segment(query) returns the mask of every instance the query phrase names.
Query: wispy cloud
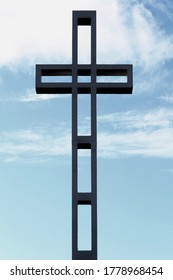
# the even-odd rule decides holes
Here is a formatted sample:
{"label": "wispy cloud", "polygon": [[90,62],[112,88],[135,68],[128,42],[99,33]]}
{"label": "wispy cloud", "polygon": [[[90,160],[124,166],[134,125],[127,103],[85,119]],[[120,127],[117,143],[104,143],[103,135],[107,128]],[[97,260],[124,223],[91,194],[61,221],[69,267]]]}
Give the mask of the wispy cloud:
{"label": "wispy cloud", "polygon": [[154,109],[151,111],[135,111],[137,110],[110,114],[99,116],[98,119],[99,126],[104,127],[110,127],[114,129],[115,130],[131,131],[135,129],[137,130],[141,129],[148,130],[154,130],[164,128],[168,128],[173,126],[173,111],[163,107],[163,108]]}
{"label": "wispy cloud", "polygon": [[156,9],[166,14],[166,16],[169,16],[167,17],[172,18],[173,12],[173,7],[171,1],[167,0],[158,1],[156,0],[146,0],[145,3],[149,5],[155,9]]}
{"label": "wispy cloud", "polygon": [[153,131],[143,131],[123,133],[117,133],[107,134],[101,133],[99,139],[100,140],[98,145],[99,149],[100,155],[104,157],[114,158],[130,156],[156,157],[165,158],[173,158],[173,145],[172,141],[173,137],[173,128],[166,129],[160,129]]}
{"label": "wispy cloud", "polygon": [[[98,116],[98,156],[105,158],[113,158],[134,156],[151,157],[169,158],[173,159],[173,111],[165,108],[161,108],[157,110],[140,112],[136,111],[120,112],[120,113]],[[57,126],[58,130],[53,129],[51,125],[43,128],[32,129],[13,131],[0,131],[0,156],[7,162],[11,162],[25,160],[25,161],[33,159],[38,162],[44,161],[61,156],[71,156],[71,131],[65,124]]]}
{"label": "wispy cloud", "polygon": [[70,136],[68,129],[62,129],[62,127],[57,131],[50,128],[41,129],[23,129],[15,131],[1,131],[0,136],[0,152],[1,156],[6,162],[27,161],[33,160],[38,162],[39,161],[44,161],[50,157],[69,155],[71,149],[70,144],[70,140],[69,136]]}
{"label": "wispy cloud", "polygon": [[23,93],[18,92],[18,94],[13,92],[8,95],[6,94],[1,94],[0,98],[0,102],[4,102],[2,103],[9,102],[17,102],[30,103],[43,102],[48,101],[54,99],[64,98],[68,98],[71,96],[68,94],[36,94],[36,93],[35,89],[28,89]]}
{"label": "wispy cloud", "polygon": [[159,97],[159,99],[169,104],[172,104],[173,102],[173,94],[167,95],[169,94],[165,94],[165,95]]}
{"label": "wispy cloud", "polygon": [[67,94],[36,94],[35,89],[28,89],[26,92],[26,94],[15,99],[18,101],[27,103],[25,102],[40,102],[54,99],[61,98],[65,98],[70,96]]}
{"label": "wispy cloud", "polygon": [[[104,116],[100,116],[98,120],[101,128],[100,127],[101,133],[100,131],[99,145],[100,155],[109,157],[130,156],[158,157],[165,158],[173,158],[173,114],[172,110],[164,108],[160,108],[160,109],[147,112],[142,112],[132,111],[120,113],[106,115]],[[102,131],[102,127],[108,127],[109,132]]]}

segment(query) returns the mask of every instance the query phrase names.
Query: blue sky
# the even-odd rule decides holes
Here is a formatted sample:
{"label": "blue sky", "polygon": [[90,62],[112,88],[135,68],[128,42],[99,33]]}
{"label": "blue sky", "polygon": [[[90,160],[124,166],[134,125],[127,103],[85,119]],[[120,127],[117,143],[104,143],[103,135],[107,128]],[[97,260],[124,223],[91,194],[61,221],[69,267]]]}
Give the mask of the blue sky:
{"label": "blue sky", "polygon": [[[173,225],[172,221],[173,211],[173,91],[173,37],[172,28],[173,8],[171,0],[156,1],[152,0],[140,1],[110,0],[62,1],[32,0],[28,1],[16,0],[2,0],[0,11],[1,40],[0,53],[0,218],[0,259],[71,259],[71,95],[35,95],[35,63],[71,63],[72,10],[97,10],[97,63],[131,63],[134,67],[134,89],[132,95],[97,95],[98,152],[98,259],[173,259]],[[80,129],[83,134],[88,132],[87,96],[80,98]],[[80,160],[80,171],[84,183],[87,179],[85,172],[89,158],[83,154]],[[86,57],[86,39],[83,38],[82,48]]]}

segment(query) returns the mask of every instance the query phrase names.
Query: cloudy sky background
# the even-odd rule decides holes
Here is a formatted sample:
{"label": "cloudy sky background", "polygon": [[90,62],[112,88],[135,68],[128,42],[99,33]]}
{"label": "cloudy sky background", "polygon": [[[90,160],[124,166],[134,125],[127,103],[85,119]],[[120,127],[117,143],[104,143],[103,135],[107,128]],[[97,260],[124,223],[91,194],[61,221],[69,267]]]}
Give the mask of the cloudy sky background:
{"label": "cloudy sky background", "polygon": [[[67,95],[35,95],[35,63],[71,63],[72,10],[97,10],[97,63],[132,63],[134,68],[134,89],[132,95],[97,95],[98,133],[98,242],[100,259],[173,259],[173,226],[172,222],[173,208],[173,162],[173,78],[173,6],[170,0],[157,1],[153,0],[139,1],[111,0],[61,1],[57,0],[45,1],[0,0],[0,34],[1,38],[0,51],[0,195],[1,199],[0,208],[1,217],[0,222],[0,259],[71,259],[71,97]],[[88,133],[89,118],[86,106],[88,100],[86,95],[80,98],[80,133]],[[83,154],[80,167],[84,182],[86,181],[87,157]],[[82,41],[83,55],[85,60],[87,40],[83,36]]]}

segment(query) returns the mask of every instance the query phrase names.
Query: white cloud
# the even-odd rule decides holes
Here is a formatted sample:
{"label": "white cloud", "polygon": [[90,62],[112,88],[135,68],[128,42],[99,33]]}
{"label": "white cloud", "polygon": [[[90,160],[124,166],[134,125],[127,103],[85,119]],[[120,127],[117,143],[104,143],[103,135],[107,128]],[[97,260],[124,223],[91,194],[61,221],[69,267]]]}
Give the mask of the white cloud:
{"label": "white cloud", "polygon": [[164,128],[168,128],[173,126],[173,111],[165,108],[160,108],[150,111],[135,111],[137,110],[110,114],[99,116],[98,117],[98,122],[101,128],[102,126],[111,127],[114,129],[123,129],[123,131],[127,131],[128,130],[130,131],[135,129],[139,130],[140,129],[152,130]]}
{"label": "white cloud", "polygon": [[146,69],[143,71],[139,70],[139,68],[134,69],[134,93],[139,94],[145,94],[145,96],[149,94],[152,95],[150,94],[157,96],[161,94],[164,95],[169,93],[173,91],[173,84],[171,83],[173,72],[172,68],[161,66],[160,68],[158,65],[158,68],[152,69]]}
{"label": "white cloud", "polygon": [[[99,116],[98,121],[99,126],[98,133],[98,156],[105,158],[113,158],[134,156],[153,157],[168,158],[173,159],[173,114],[172,110],[163,108],[147,112],[139,112],[135,111],[123,112],[109,115]],[[58,127],[58,130],[52,129],[51,125],[40,128],[6,132],[0,131],[0,157],[9,162],[34,159],[35,162],[45,161],[60,156],[71,156],[71,131],[67,128],[66,124],[60,124],[54,127]]]}
{"label": "white cloud", "polygon": [[166,95],[160,96],[159,99],[162,100],[167,103],[172,104],[173,102],[173,94],[168,95],[167,93]]}
{"label": "white cloud", "polygon": [[21,161],[26,161],[32,159],[36,161],[41,160],[45,161],[45,159],[51,157],[69,155],[71,150],[70,143],[69,133],[66,127],[66,130],[61,127],[59,131],[55,131],[47,128],[43,129],[32,129],[25,130],[23,129],[15,131],[2,131],[0,134],[0,150],[1,158],[4,158],[6,162]]}
{"label": "white cloud", "polygon": [[35,89],[27,89],[25,93],[12,93],[8,95],[2,94],[1,94],[0,98],[0,102],[16,102],[31,103],[42,102],[54,99],[65,98],[70,97],[70,94],[36,94],[36,93]]}
{"label": "white cloud", "polygon": [[99,147],[100,156],[104,157],[115,158],[127,156],[137,156],[152,157],[169,158],[173,159],[173,141],[172,143],[173,135],[173,128],[168,128],[166,129],[160,129],[153,131],[146,131],[132,132],[124,133],[100,134],[98,147]]}
{"label": "white cloud", "polygon": [[27,1],[17,0],[8,0],[1,2],[1,9],[0,26],[5,28],[1,32],[1,42],[0,63],[11,66],[40,63],[50,63],[54,62],[63,63],[71,62],[71,24],[72,10],[97,9],[98,59],[99,63],[117,63],[126,61],[138,65],[146,67],[153,67],[173,57],[172,51],[173,37],[167,34],[161,27],[159,23],[145,5],[141,1],[107,0],[90,0],[82,1],[76,0],[72,1],[48,0]]}
{"label": "white cloud", "polygon": [[16,98],[17,101],[24,102],[36,102],[45,101],[58,98],[62,98],[69,97],[69,95],[67,94],[36,94],[35,89],[28,89],[25,95],[21,96],[18,98]]}
{"label": "white cloud", "polygon": [[123,112],[102,116],[98,118],[98,122],[100,123],[100,127],[112,127],[111,132],[104,132],[104,131],[100,133],[99,144],[98,144],[101,156],[113,157],[126,156],[137,156],[154,157],[169,158],[173,158],[173,114],[172,110],[164,108],[159,109],[147,112],[139,112],[135,111]]}

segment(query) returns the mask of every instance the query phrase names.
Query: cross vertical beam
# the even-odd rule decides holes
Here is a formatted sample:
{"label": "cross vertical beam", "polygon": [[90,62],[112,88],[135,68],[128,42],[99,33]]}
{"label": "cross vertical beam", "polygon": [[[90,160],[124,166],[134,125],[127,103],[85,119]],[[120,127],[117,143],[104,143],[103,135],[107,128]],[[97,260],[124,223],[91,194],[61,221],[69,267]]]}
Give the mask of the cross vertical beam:
{"label": "cross vertical beam", "polygon": [[[72,95],[72,259],[76,260],[78,259],[82,260],[82,259],[86,260],[97,259],[97,135],[96,130],[97,132],[96,107],[96,11],[89,12],[85,11],[86,12],[73,12],[73,38],[72,45],[73,49],[72,53],[73,61],[73,70],[72,74],[73,78]],[[79,91],[77,78],[78,76],[78,25],[91,25],[91,65],[89,65],[91,80],[90,90],[91,92],[91,136],[84,136],[78,135],[78,114],[77,110],[78,108],[77,104]],[[78,250],[78,224],[78,213],[79,205],[91,205],[91,250]],[[80,193],[78,190],[78,149],[91,149],[91,193]]]}
{"label": "cross vertical beam", "polygon": [[[133,68],[131,64],[122,65],[118,64],[101,65],[96,63],[96,11],[74,11],[73,14],[72,53],[72,64],[68,64],[64,65],[60,64],[50,65],[51,64],[41,65],[36,65],[36,92],[39,94],[57,94],[72,93],[72,259],[86,260],[97,259],[97,135],[96,94],[123,94],[132,93],[133,85]],[[91,250],[78,250],[78,207],[81,205],[91,205]],[[82,193],[78,191],[78,149],[87,149],[91,150],[91,192]],[[91,134],[88,136],[78,135],[78,94],[91,94]],[[83,26],[87,25],[91,26],[91,64],[78,64],[78,26]],[[70,81],[62,82],[61,79],[55,82],[43,80],[51,76],[63,77],[69,77]],[[81,83],[78,79],[79,76],[91,76],[91,81],[89,82]],[[126,81],[116,81],[114,78],[118,76],[126,77]],[[111,81],[107,81],[107,77],[111,78]],[[103,78],[104,82],[99,79]]]}

